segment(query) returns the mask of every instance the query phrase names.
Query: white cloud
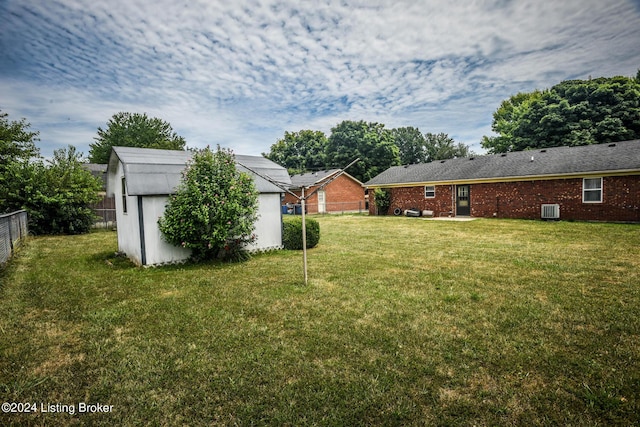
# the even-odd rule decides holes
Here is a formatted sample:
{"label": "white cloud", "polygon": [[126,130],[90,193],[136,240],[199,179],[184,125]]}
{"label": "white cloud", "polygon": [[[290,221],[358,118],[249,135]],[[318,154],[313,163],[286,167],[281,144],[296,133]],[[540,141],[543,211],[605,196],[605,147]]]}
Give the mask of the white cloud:
{"label": "white cloud", "polygon": [[15,117],[26,117],[40,133],[47,151],[70,142],[86,153],[96,130],[118,111],[144,112],[168,121],[193,146],[223,144],[248,155],[263,152],[288,130],[315,129],[326,131],[344,119],[378,121],[390,126],[416,126],[424,132],[446,132],[463,142],[476,145],[490,129],[491,115],[502,100],[517,92],[552,86],[564,79],[606,75],[634,75],[640,61],[640,10],[630,1],[519,1],[491,0],[468,1],[326,0],[307,4],[292,0],[188,1],[115,0],[111,2],[7,0],[0,23],[0,86],[4,95],[0,107]]}

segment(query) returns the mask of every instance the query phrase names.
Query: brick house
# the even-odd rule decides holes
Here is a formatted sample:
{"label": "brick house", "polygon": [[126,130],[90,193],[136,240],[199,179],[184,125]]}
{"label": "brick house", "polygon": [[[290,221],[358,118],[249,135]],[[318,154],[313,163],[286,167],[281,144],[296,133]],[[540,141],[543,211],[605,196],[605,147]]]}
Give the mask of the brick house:
{"label": "brick house", "polygon": [[[343,173],[328,184],[323,188],[306,200],[306,213],[322,213],[364,211],[366,209],[364,185],[358,180],[347,173]],[[332,179],[340,170],[338,169],[292,175],[291,180],[292,186],[288,189],[299,196],[301,195],[301,188],[305,187],[305,194],[310,194],[323,184]],[[300,203],[292,194],[286,194],[282,204],[295,205]]]}
{"label": "brick house", "polygon": [[[369,190],[386,189],[391,193],[390,214],[401,214],[406,208],[427,211],[434,216],[460,216],[534,219],[545,218],[578,220],[640,222],[640,140],[571,147],[558,147],[437,161],[429,163],[392,167],[364,184]],[[372,199],[369,208],[371,214],[375,214],[375,204]]]}

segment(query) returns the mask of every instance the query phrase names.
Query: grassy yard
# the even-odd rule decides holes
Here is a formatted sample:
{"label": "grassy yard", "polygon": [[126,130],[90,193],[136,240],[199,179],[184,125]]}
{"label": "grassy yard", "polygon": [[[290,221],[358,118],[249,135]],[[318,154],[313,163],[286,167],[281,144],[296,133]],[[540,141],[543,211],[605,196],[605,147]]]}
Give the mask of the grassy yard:
{"label": "grassy yard", "polygon": [[[0,393],[3,402],[36,402],[37,414],[0,413],[0,425],[336,425],[568,425],[579,426],[640,424],[640,225],[494,220],[451,222],[392,217],[320,216],[321,238],[319,246],[309,251],[309,286],[302,285],[302,252],[285,251],[259,255],[242,264],[188,265],[142,269],[114,256],[117,246],[114,232],[97,232],[88,235],[32,238],[0,276]],[[112,406],[110,413],[78,413],[80,402]],[[74,405],[76,414],[41,412],[43,405]]]}

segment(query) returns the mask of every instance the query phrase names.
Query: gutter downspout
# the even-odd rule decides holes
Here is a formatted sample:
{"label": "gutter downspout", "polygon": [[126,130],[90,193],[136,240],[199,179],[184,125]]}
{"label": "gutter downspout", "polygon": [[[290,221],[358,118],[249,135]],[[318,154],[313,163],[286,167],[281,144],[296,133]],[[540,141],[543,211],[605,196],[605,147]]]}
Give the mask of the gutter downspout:
{"label": "gutter downspout", "polygon": [[453,183],[451,186],[452,199],[451,212],[451,216],[454,217],[456,216],[455,202],[456,194],[456,187]]}
{"label": "gutter downspout", "polygon": [[137,196],[138,214],[139,229],[140,233],[141,255],[141,262],[144,267],[147,264],[146,259],[146,248],[145,241],[144,224],[143,207],[143,203],[142,196]]}

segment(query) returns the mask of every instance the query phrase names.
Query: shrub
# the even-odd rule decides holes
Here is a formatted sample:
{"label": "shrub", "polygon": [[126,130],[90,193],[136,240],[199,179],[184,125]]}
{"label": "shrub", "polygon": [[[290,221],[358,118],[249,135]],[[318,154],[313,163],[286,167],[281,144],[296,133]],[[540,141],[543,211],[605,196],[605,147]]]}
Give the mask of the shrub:
{"label": "shrub", "polygon": [[174,245],[192,249],[192,259],[196,261],[218,258],[229,261],[238,261],[246,259],[245,245],[255,240],[254,230],[258,206],[258,194],[251,176],[236,169],[235,160],[232,151],[219,148],[214,153],[208,148],[194,153],[183,174],[183,178],[175,193],[170,198],[163,217],[158,221],[159,227],[166,241]]}
{"label": "shrub", "polygon": [[[294,250],[299,250],[303,248],[302,237],[302,218],[297,216],[295,217],[285,217],[283,221],[283,244],[285,249]],[[306,240],[307,248],[312,248],[316,246],[320,239],[320,227],[318,222],[314,219],[306,217]]]}
{"label": "shrub", "polygon": [[46,164],[39,160],[29,163],[13,164],[6,169],[10,173],[11,183],[5,194],[10,208],[27,210],[29,218],[29,231],[37,234],[78,234],[88,232],[95,221],[95,215],[88,205],[99,200],[98,193],[101,187],[100,181],[84,168],[81,159],[81,154],[77,153],[75,147],[69,145],[69,149],[55,149],[53,159]]}
{"label": "shrub", "polygon": [[378,210],[378,215],[386,215],[391,204],[391,196],[389,190],[375,189],[374,196],[376,206]]}

